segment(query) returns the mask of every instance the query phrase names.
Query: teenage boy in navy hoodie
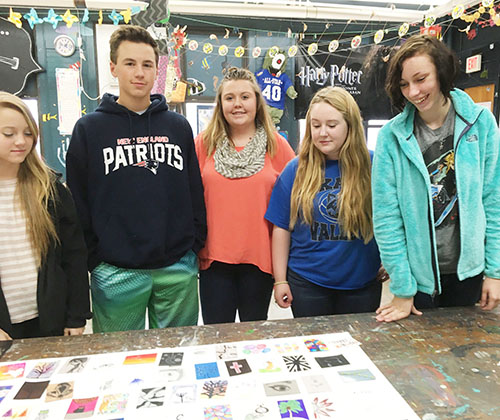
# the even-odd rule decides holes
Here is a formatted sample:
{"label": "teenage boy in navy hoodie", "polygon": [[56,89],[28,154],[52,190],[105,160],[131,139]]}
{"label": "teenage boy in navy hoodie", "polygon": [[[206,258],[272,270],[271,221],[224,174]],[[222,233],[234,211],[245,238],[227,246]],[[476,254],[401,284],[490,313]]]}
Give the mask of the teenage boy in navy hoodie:
{"label": "teenage boy in navy hoodie", "polygon": [[94,333],[145,328],[145,315],[147,307],[150,328],[196,325],[198,317],[197,266],[197,253],[203,247],[206,235],[206,218],[202,183],[190,125],[184,117],[168,110],[164,96],[150,94],[156,77],[159,52],[155,41],[145,29],[137,26],[122,26],[112,34],[110,41],[110,70],[119,81],[119,97],[107,93],[95,112],[83,117],[76,123],[67,155],[67,181],[73,195],[83,227],[89,252],[88,268],[91,273],[91,285]]}

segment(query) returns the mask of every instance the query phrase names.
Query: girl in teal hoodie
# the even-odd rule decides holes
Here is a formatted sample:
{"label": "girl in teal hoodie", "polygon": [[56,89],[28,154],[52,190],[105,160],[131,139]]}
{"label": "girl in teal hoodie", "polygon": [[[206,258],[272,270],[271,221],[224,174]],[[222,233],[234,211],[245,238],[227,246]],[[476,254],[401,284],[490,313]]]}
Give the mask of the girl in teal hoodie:
{"label": "girl in teal hoodie", "polygon": [[499,151],[500,137],[497,123],[491,112],[473,102],[467,94],[452,87],[460,69],[456,57],[442,42],[429,36],[419,35],[408,39],[391,60],[387,77],[386,89],[392,101],[402,112],[383,127],[379,134],[373,165],[372,181],[374,230],[383,263],[391,279],[390,289],[394,295],[392,302],[377,309],[377,320],[389,322],[407,317],[411,313],[421,315],[420,309],[444,306],[462,306],[473,305],[479,301],[483,309],[490,310],[496,307],[500,301],[500,170]]}

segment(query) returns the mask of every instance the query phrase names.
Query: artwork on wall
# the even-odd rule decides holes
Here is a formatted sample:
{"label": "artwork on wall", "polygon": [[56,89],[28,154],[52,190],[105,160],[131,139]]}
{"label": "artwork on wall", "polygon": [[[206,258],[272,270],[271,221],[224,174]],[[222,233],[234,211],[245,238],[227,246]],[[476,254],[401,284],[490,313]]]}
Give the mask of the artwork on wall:
{"label": "artwork on wall", "polygon": [[32,55],[32,41],[30,36],[26,30],[17,27],[6,19],[0,16],[0,44],[1,48],[0,57],[0,90],[15,94],[20,93],[23,89],[30,74],[43,70],[34,59]]}
{"label": "artwork on wall", "polygon": [[214,108],[214,105],[199,105],[201,104],[197,105],[197,132],[200,133],[205,130],[212,116]]}

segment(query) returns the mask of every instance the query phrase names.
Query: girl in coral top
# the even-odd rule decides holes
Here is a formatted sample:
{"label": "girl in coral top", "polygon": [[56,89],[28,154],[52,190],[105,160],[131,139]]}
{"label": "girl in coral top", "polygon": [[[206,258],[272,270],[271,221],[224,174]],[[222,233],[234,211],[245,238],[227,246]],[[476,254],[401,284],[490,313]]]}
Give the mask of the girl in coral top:
{"label": "girl in coral top", "polygon": [[271,255],[271,225],[264,217],[275,180],[286,165],[295,155],[287,141],[276,132],[266,108],[265,102],[254,76],[249,70],[234,67],[228,69],[216,95],[216,104],[212,118],[206,130],[195,139],[197,153],[203,182],[207,214],[207,225],[208,233],[205,246],[200,253],[200,298],[204,324],[234,322],[237,310],[241,321],[262,320],[266,319],[273,286]]}

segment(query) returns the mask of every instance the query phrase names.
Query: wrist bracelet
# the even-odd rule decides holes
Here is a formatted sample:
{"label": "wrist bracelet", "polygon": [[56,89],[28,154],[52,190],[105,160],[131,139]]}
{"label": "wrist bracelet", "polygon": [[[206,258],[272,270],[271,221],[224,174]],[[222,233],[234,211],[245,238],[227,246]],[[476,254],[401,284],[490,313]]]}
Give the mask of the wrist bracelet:
{"label": "wrist bracelet", "polygon": [[278,285],[287,284],[288,284],[288,281],[277,281],[279,282],[275,282],[273,286],[273,287]]}

